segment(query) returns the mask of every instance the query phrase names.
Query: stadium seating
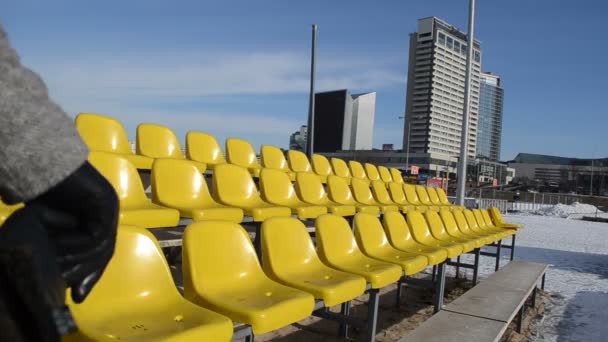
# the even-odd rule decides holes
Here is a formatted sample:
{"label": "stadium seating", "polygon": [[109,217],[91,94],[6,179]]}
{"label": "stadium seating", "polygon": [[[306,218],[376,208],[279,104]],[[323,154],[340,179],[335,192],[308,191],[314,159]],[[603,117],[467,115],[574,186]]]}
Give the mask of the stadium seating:
{"label": "stadium seating", "polygon": [[503,225],[495,224],[492,220],[489,211],[494,210],[498,211],[499,216],[501,214],[500,213],[497,208],[493,207],[487,210],[480,210],[480,211],[485,222],[487,226],[494,227],[502,229],[508,229],[515,230],[515,234],[517,228],[521,228],[521,226],[519,225],[508,225],[510,224]]}
{"label": "stadium seating", "polygon": [[117,154],[102,152],[91,152],[89,156],[89,160],[94,167],[112,184],[118,196],[120,202],[119,219],[119,223],[125,225],[131,225],[146,228],[173,227],[178,225],[180,215],[178,210],[163,207],[153,203],[147,198],[140,178],[135,167],[126,159]]}
{"label": "stadium seating", "polygon": [[469,230],[470,230],[479,234],[484,234],[488,236],[494,240],[491,241],[495,242],[501,240],[505,235],[501,233],[494,232],[483,229],[480,227],[472,211],[467,209],[463,211],[463,213],[467,222]]}
{"label": "stadium seating", "polygon": [[354,232],[357,244],[363,253],[370,257],[380,260],[398,265],[401,267],[405,275],[410,275],[418,273],[424,270],[429,263],[426,256],[399,250],[390,245],[383,230],[382,226],[379,220],[375,215],[360,213],[354,217]]}
{"label": "stadium seating", "polygon": [[327,183],[328,176],[333,175],[332,167],[326,157],[318,154],[313,154],[311,158],[313,172],[317,174],[320,178],[323,183]]}
{"label": "stadium seating", "polygon": [[354,197],[356,201],[365,205],[379,207],[382,213],[385,213],[391,211],[399,211],[399,207],[393,203],[386,203],[388,204],[379,203],[374,197],[371,190],[368,182],[358,179],[352,179],[352,184],[351,182]]}
{"label": "stadium seating", "polygon": [[353,194],[347,182],[344,178],[333,175],[330,175],[327,180],[329,192],[329,196],[331,200],[340,204],[345,205],[354,206],[357,208],[357,212],[363,212],[372,214],[376,214],[380,213],[380,208],[376,205],[372,205],[364,204],[359,202],[354,199]]}
{"label": "stadium seating", "polygon": [[302,151],[289,150],[287,155],[289,167],[290,167],[291,171],[295,173],[300,172],[312,173],[313,171],[309,160],[307,156]]}
{"label": "stadium seating", "polygon": [[369,163],[365,163],[364,168],[365,166],[365,171],[367,176],[370,181],[381,180],[379,172],[377,167],[373,164]]}
{"label": "stadium seating", "polygon": [[365,181],[369,183],[369,179],[362,164],[356,161],[351,161],[348,162],[348,163],[352,177],[358,179]]}
{"label": "stadium seating", "polygon": [[393,177],[390,170],[387,167],[383,166],[378,166],[378,170],[381,180],[385,182],[386,183],[394,182],[399,183],[403,183],[398,181],[394,181]]}
{"label": "stadium seating", "polygon": [[[386,183],[380,180],[376,180],[371,182],[371,187],[373,195],[375,199],[380,205],[387,206],[398,206],[399,210],[405,213],[411,210],[416,210],[415,207],[408,204],[398,204],[393,201],[386,187]],[[389,186],[394,184],[401,188],[401,186],[395,183],[389,183]]]}
{"label": "stadium seating", "polygon": [[425,187],[420,185],[416,185],[415,187],[416,193],[421,204],[426,206],[430,208],[430,209],[438,212],[440,210],[440,206],[435,205],[430,199],[427,190],[430,187]]}
{"label": "stadium seating", "polygon": [[274,169],[270,169],[266,168],[261,171],[259,184],[262,196],[268,203],[279,206],[287,207],[291,209],[292,213],[297,215],[301,219],[313,219],[323,214],[327,213],[327,208],[324,206],[308,204],[299,199],[287,173]]}
{"label": "stadium seating", "polygon": [[366,282],[364,278],[357,275],[336,270],[329,267],[322,263],[316,252],[315,247],[305,226],[301,221],[291,218],[276,217],[266,220],[263,224],[262,229],[264,233],[262,240],[263,268],[266,274],[272,279],[276,281],[312,294],[317,299],[323,300],[325,306],[329,307],[349,301],[363,294],[366,288]]}
{"label": "stadium seating", "polygon": [[442,203],[438,196],[436,189],[432,187],[426,186],[428,187],[425,187],[426,192],[431,204],[436,206],[442,209],[445,207],[451,209],[455,207],[451,205],[447,205],[443,203]]}
{"label": "stadium seating", "polygon": [[481,212],[481,210],[477,209],[473,209],[472,211],[480,229],[484,229],[485,231],[489,231],[494,233],[499,234],[504,238],[515,234],[517,230],[511,229],[498,228],[491,223],[487,224]]}
{"label": "stadium seating", "polygon": [[406,196],[406,198],[409,203],[418,207],[423,207],[422,211],[431,210],[439,211],[439,208],[435,206],[431,206],[423,204],[419,198],[417,191],[416,186],[411,184],[407,184],[403,183],[403,189]]}
{"label": "stadium seating", "polygon": [[215,201],[210,194],[205,178],[191,161],[187,160],[169,159],[156,159],[153,165],[152,176],[152,195],[154,202],[163,206],[173,208],[179,210],[181,217],[194,219],[194,221],[213,220],[225,220],[238,223],[243,222],[243,211],[238,208],[226,206]]}
{"label": "stadium seating", "polygon": [[251,326],[255,334],[261,334],[278,329],[308,317],[313,311],[315,304],[314,297],[309,293],[283,285],[267,277],[261,267],[247,232],[239,224],[223,221],[194,222],[185,229],[183,244],[183,261],[184,295],[188,300],[227,316],[234,321],[242,322]]}
{"label": "stadium seating", "polygon": [[395,168],[390,168],[389,171],[393,182],[400,184],[402,184],[404,183],[402,173],[401,175],[401,171]]}
{"label": "stadium seating", "polygon": [[274,146],[266,145],[262,145],[261,150],[261,156],[262,166],[265,168],[279,170],[287,174],[291,181],[295,181],[295,173],[291,171],[289,167],[286,159],[282,150]]}
{"label": "stadium seating", "polygon": [[484,245],[492,244],[496,239],[495,234],[489,233],[483,233],[471,230],[469,226],[468,221],[465,216],[464,212],[458,211],[454,211],[452,214],[456,222],[459,229],[465,236],[470,237],[476,237],[482,239]]}
{"label": "stadium seating", "polygon": [[251,144],[244,140],[236,138],[228,138],[226,141],[226,156],[228,163],[245,168],[255,177],[258,178],[262,167],[259,163],[255,152]]}
{"label": "stadium seating", "polygon": [[331,158],[330,161],[333,170],[333,174],[346,180],[349,185],[351,180],[352,176],[352,175],[349,168],[347,164],[344,160],[337,158]]}
{"label": "stadium seating", "polygon": [[478,236],[466,234],[461,231],[458,227],[458,225],[453,215],[450,210],[446,208],[442,208],[439,214],[441,218],[446,231],[448,235],[454,238],[461,240],[468,240],[473,242],[476,248],[480,248],[487,244],[492,242],[488,241],[484,238]]}
{"label": "stadium seating", "polygon": [[189,302],[181,296],[174,284],[170,269],[156,240],[151,233],[141,227],[119,226],[115,252],[102,277],[82,304],[68,303],[80,332],[66,336],[63,341],[219,341],[230,341],[233,333],[233,324],[229,318]]}
{"label": "stadium seating", "polygon": [[393,201],[394,202],[402,207],[402,211],[405,213],[410,210],[412,210],[407,208],[413,208],[416,210],[423,212],[427,210],[427,207],[419,205],[417,206],[412,204],[408,202],[405,194],[403,184],[392,182],[388,184],[388,189],[390,194]]}
{"label": "stadium seating", "polygon": [[223,153],[217,140],[211,135],[206,133],[191,131],[186,134],[186,154],[188,159],[198,162],[206,164],[208,169],[213,170],[216,165],[225,164],[226,162]]}
{"label": "stadium seating", "polygon": [[8,205],[4,203],[3,203],[0,198],[0,227],[8,217],[14,212],[19,209],[25,206],[21,203],[14,205]]}
{"label": "stadium seating", "polygon": [[[185,159],[178,139],[172,130],[164,126],[153,124],[140,124],[137,128],[136,140],[137,142],[137,154],[156,159],[160,158]],[[206,171],[206,164],[192,161],[202,174]]]}
{"label": "stadium seating", "polygon": [[442,220],[437,212],[433,211],[427,211],[424,215],[426,219],[432,235],[435,239],[442,243],[457,244],[462,245],[463,249],[463,253],[469,252],[475,249],[476,245],[475,240],[468,239],[464,238],[457,238],[452,236],[447,232]]}
{"label": "stadium seating", "polygon": [[316,174],[305,172],[298,172],[296,175],[296,181],[295,185],[296,191],[301,199],[305,202],[314,205],[318,205],[325,206],[329,213],[340,216],[354,216],[357,210],[355,205],[345,205],[334,202],[330,200],[319,178]]}
{"label": "stadium seating", "polygon": [[489,209],[489,211],[492,220],[495,225],[499,227],[504,228],[516,229],[523,228],[521,225],[515,224],[506,223],[503,218],[498,208],[493,207]]}
{"label": "stadium seating", "polygon": [[153,162],[153,158],[143,156],[134,154],[123,126],[120,122],[110,117],[89,113],[79,113],[75,120],[75,124],[81,136],[91,151],[100,151],[116,153],[130,161],[137,169],[150,170]]}
{"label": "stadium seating", "polygon": [[291,209],[286,207],[273,205],[262,200],[254,182],[248,170],[242,167],[230,164],[216,165],[213,178],[213,191],[214,195],[222,204],[242,209],[245,215],[252,217],[254,222],[261,222],[270,217],[277,216],[291,216]]}
{"label": "stadium seating", "polygon": [[428,224],[422,214],[416,211],[414,211],[407,214],[407,222],[411,230],[413,238],[419,243],[426,246],[446,249],[449,258],[457,257],[463,253],[463,245],[459,243],[455,243],[440,241],[434,238],[430,231]]}

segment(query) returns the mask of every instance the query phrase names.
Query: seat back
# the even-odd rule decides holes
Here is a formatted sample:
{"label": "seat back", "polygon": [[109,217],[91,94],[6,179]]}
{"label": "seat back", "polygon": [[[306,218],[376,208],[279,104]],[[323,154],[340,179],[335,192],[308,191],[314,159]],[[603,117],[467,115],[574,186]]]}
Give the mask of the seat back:
{"label": "seat back", "polygon": [[119,198],[121,209],[126,209],[139,207],[143,204],[149,204],[150,202],[147,197],[141,180],[135,166],[126,159],[116,154],[104,152],[98,152],[94,151],[89,154],[89,161],[113,186]]}
{"label": "seat back", "polygon": [[186,134],[186,152],[188,159],[207,164],[211,169],[216,165],[227,163],[226,162],[224,155],[218,142],[215,137],[209,134],[200,132],[191,131]]}
{"label": "seat back", "polygon": [[221,293],[229,293],[244,284],[255,284],[266,277],[263,272],[248,234],[239,224],[226,221],[206,221],[190,224],[186,229],[183,236],[183,264],[184,296],[188,299],[206,300],[196,295],[201,293],[211,295]]}
{"label": "seat back", "polygon": [[438,188],[437,187],[436,192],[442,204],[443,203],[445,205],[452,205],[449,200],[446,193],[445,192],[442,188]]}
{"label": "seat back", "polygon": [[467,209],[463,211],[468,226],[470,230],[477,231],[480,229],[479,225],[472,211]]}
{"label": "seat back", "polygon": [[446,208],[442,208],[439,214],[442,220],[444,226],[446,230],[450,235],[454,236],[458,236],[460,235],[460,231],[457,223],[454,216],[453,215],[450,210]]}
{"label": "seat back", "polygon": [[159,308],[163,308],[181,300],[181,296],[178,292],[173,280],[169,266],[157,241],[149,231],[143,228],[128,226],[119,226],[114,253],[112,258],[99,281],[82,304],[70,305],[73,315],[77,317],[80,324],[87,325],[105,321],[114,317],[127,317],[134,314],[144,314],[152,312],[157,312]]}
{"label": "seat back", "polygon": [[487,210],[480,210],[482,217],[488,227],[492,227],[496,226],[493,222]]}
{"label": "seat back", "polygon": [[388,239],[392,245],[399,249],[403,249],[406,250],[415,246],[416,242],[411,235],[410,228],[407,223],[404,217],[401,213],[397,212],[388,212],[383,215],[383,227]]}
{"label": "seat back", "polygon": [[170,129],[164,126],[153,124],[144,124],[146,123],[138,125],[136,136],[137,145],[136,149],[138,154],[153,158],[168,158],[183,159],[185,158],[182,152],[180,143],[174,132]]}
{"label": "seat back", "polygon": [[408,205],[409,203],[404,192],[403,185],[398,183],[392,182],[387,184],[389,185],[388,186],[391,197],[394,202],[400,205]]}
{"label": "seat back", "polygon": [[367,181],[368,179],[366,173],[362,164],[356,161],[349,161],[348,165],[349,163],[350,172],[353,178],[361,179]]}
{"label": "seat back", "polygon": [[284,172],[290,172],[287,162],[282,150],[274,146],[268,145],[262,145],[261,150],[261,158],[263,167],[266,168],[280,170]]}
{"label": "seat back", "polygon": [[395,168],[390,168],[390,172],[392,177],[392,181],[396,183],[400,184],[404,183],[402,173],[401,175],[401,171]]}
{"label": "seat back", "polygon": [[377,168],[374,164],[369,163],[365,163],[364,165],[366,174],[369,180],[372,181],[379,180],[381,179],[380,176],[379,172]]}
{"label": "seat back", "polygon": [[434,203],[431,203],[429,196],[427,192],[426,187],[424,187],[420,185],[416,185],[415,187],[418,198],[421,203],[425,205],[431,205]]}
{"label": "seat back", "polygon": [[380,180],[376,180],[371,183],[371,186],[373,194],[377,202],[386,205],[390,205],[395,203],[392,201],[388,191],[386,188],[386,183]]}
{"label": "seat back", "polygon": [[90,150],[95,151],[102,151],[127,154],[133,154],[126,132],[122,124],[113,118],[96,114],[88,113],[79,113],[74,121],[78,131]]}
{"label": "seat back", "polygon": [[308,203],[319,204],[325,204],[328,199],[327,194],[319,178],[316,174],[305,172],[298,172],[296,175],[296,181],[295,185],[296,191],[300,198],[304,201]]}
{"label": "seat back", "polygon": [[309,161],[307,156],[303,152],[292,150],[288,150],[288,161],[290,169],[294,172],[312,172],[312,168]]}
{"label": "seat back", "polygon": [[383,229],[380,221],[376,215],[361,213],[355,214],[354,223],[354,233],[358,245],[367,255],[372,255],[380,251],[391,247],[389,242]]}
{"label": "seat back", "polygon": [[493,217],[493,222],[499,225],[504,224],[506,224],[498,208],[494,207],[489,208],[492,219]]}
{"label": "seat back", "polygon": [[226,141],[226,156],[228,163],[239,166],[247,168],[261,168],[259,163],[255,152],[252,146],[249,142],[242,139],[234,138],[227,138]]}
{"label": "seat back", "polygon": [[352,176],[347,164],[345,161],[339,158],[331,158],[331,164],[335,175],[340,177],[347,178],[351,178]]}
{"label": "seat back", "polygon": [[426,190],[431,203],[435,205],[443,205],[439,198],[435,188],[429,187],[427,187]]}
{"label": "seat back", "polygon": [[287,173],[281,171],[276,169],[271,169],[265,168],[261,170],[259,185],[262,196],[267,202],[277,205],[293,206],[298,204],[299,202],[294,188]]}
{"label": "seat back", "polygon": [[333,172],[330,164],[326,157],[321,155],[316,154],[312,154],[312,168],[314,172],[315,173],[322,176],[328,176],[333,174]]}
{"label": "seat back", "polygon": [[316,221],[316,233],[317,251],[320,258],[328,264],[340,264],[340,261],[354,257],[359,257],[363,256],[357,244],[349,223],[342,217],[330,214],[325,214],[318,217]]}
{"label": "seat back", "polygon": [[305,273],[307,269],[319,269],[324,267],[318,256],[311,238],[303,222],[295,218],[281,217],[274,217],[266,220],[262,225],[262,251],[263,261],[262,263],[264,271],[272,278],[278,279],[280,275],[299,273]]}
{"label": "seat back", "polygon": [[422,204],[419,199],[418,196],[415,185],[407,184],[403,183],[403,189],[406,196],[407,201],[411,204],[414,205],[420,205]]}
{"label": "seat back", "polygon": [[261,202],[258,190],[248,170],[242,167],[230,164],[223,164],[217,166],[214,171],[213,182],[213,192],[217,199],[224,204],[239,207],[247,207],[254,206]]}
{"label": "seat back", "polygon": [[407,222],[411,230],[412,235],[417,242],[425,244],[431,244],[435,243],[434,239],[431,234],[428,224],[422,214],[416,211],[412,211],[407,214]]}
{"label": "seat back", "polygon": [[386,183],[393,182],[393,178],[390,171],[387,167],[383,166],[378,166],[378,169],[381,180],[385,182]]}
{"label": "seat back", "polygon": [[368,182],[358,179],[352,179],[351,185],[353,190],[354,197],[357,202],[362,203],[368,205],[378,205],[374,198],[372,193]]}
{"label": "seat back", "polygon": [[202,208],[216,204],[211,196],[205,178],[194,164],[188,160],[169,159],[161,158],[154,161],[151,177],[153,200],[154,202],[168,207],[179,208],[187,207],[192,208]]}
{"label": "seat back", "polygon": [[328,183],[329,197],[335,202],[342,204],[356,204],[356,202],[346,180],[344,178],[333,175],[328,176]]}
{"label": "seat back", "polygon": [[464,211],[454,211],[452,214],[457,224],[457,225],[461,232],[468,233],[470,232],[468,221],[465,216],[463,212]]}
{"label": "seat back", "polygon": [[485,221],[479,209],[473,209],[473,214],[476,220],[479,227],[481,228],[485,228],[489,227]]}
{"label": "seat back", "polygon": [[442,240],[447,238],[447,233],[444,226],[442,221],[438,213],[433,211],[428,210],[424,215],[427,221],[432,234],[436,238]]}

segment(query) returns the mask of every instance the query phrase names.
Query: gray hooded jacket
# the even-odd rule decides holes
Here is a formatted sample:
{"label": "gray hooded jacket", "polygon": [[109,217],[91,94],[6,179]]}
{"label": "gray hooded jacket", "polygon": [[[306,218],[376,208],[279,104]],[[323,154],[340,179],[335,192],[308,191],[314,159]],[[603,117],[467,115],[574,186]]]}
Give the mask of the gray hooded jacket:
{"label": "gray hooded jacket", "polygon": [[11,48],[6,34],[0,24],[0,196],[3,202],[10,204],[30,200],[45,192],[71,174],[83,164],[88,155],[88,149],[76,130],[73,122],[60,107],[49,98],[46,85],[37,74],[21,65],[15,50]]}

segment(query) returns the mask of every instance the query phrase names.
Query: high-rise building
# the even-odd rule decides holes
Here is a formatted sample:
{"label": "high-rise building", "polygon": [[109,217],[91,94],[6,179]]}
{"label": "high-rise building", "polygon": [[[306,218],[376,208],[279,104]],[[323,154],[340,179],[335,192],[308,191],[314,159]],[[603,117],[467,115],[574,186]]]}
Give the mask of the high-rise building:
{"label": "high-rise building", "polygon": [[289,148],[291,150],[306,151],[307,133],[307,127],[306,125],[302,125],[299,130],[290,135]]}
{"label": "high-rise building", "polygon": [[[462,124],[464,101],[464,86],[466,69],[467,35],[459,29],[436,17],[418,19],[418,31],[410,34],[410,45],[406,105],[406,118],[404,126],[403,150],[412,153],[429,153],[445,155],[446,160],[452,156],[460,154]],[[474,47],[470,95],[469,133],[467,151],[471,158],[475,158],[478,124],[479,98],[480,94],[481,50],[479,42],[475,40]]]}
{"label": "high-rise building", "polygon": [[504,89],[501,87],[500,76],[489,73],[481,73],[481,83],[480,87],[478,123],[477,142],[476,152],[477,158],[482,158],[494,161],[498,161],[500,157],[502,121]]}
{"label": "high-rise building", "polygon": [[315,94],[314,152],[334,152],[340,150],[372,150],[376,92],[351,95],[349,90],[338,90]]}

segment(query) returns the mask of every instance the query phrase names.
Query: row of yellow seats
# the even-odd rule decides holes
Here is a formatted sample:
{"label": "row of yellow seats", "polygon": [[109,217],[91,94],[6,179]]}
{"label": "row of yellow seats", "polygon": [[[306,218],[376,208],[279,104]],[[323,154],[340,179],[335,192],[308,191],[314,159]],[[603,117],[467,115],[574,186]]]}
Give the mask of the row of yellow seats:
{"label": "row of yellow seats", "polygon": [[154,237],[143,228],[120,226],[115,255],[101,280],[83,304],[70,304],[80,329],[80,335],[96,340],[151,340],[183,341],[198,340],[227,341],[231,338],[233,326],[230,320],[250,325],[256,334],[266,333],[308,317],[315,306],[315,300],[323,300],[326,308],[346,302],[364,294],[367,285],[376,290],[398,281],[402,276],[418,273],[431,266],[512,234],[514,230],[505,229],[485,223],[483,212],[441,210],[440,214],[430,210],[424,214],[413,212],[407,215],[407,222],[399,212],[386,213],[382,223],[374,214],[356,214],[354,234],[345,218],[329,214],[321,215],[316,222],[316,249],[303,223],[297,219],[276,217],[264,222],[262,244],[263,268],[260,263],[247,233],[239,224],[223,221],[210,221],[191,224],[185,231],[183,260],[184,298],[179,295],[172,281],[169,268]]}
{"label": "row of yellow seats", "polygon": [[[352,216],[357,212],[376,214],[392,211],[433,210],[438,211],[442,208],[459,208],[450,205],[443,191],[437,193],[434,189],[406,184],[390,183],[388,191],[383,181],[367,182],[353,178],[350,187],[344,178],[332,175],[328,177],[328,194],[318,177],[311,173],[297,173],[295,187],[285,172],[272,169],[263,169],[260,175],[259,192],[252,177],[246,169],[230,164],[218,165],[213,176],[213,197],[208,189],[205,177],[201,174],[199,166],[187,160],[167,159],[156,159],[152,169],[152,204],[147,197],[135,168],[127,159],[115,154],[103,152],[91,152],[90,161],[114,186],[120,198],[120,223],[148,228],[171,227],[178,225],[180,217],[196,220],[225,220],[240,223],[244,215],[252,217],[254,222],[261,222],[270,217],[296,215],[301,219],[313,219],[327,212],[342,216]],[[445,203],[438,194],[443,194]]]}
{"label": "row of yellow seats", "polygon": [[353,177],[370,181],[379,180],[386,182],[403,182],[399,170],[382,166],[377,167],[369,162],[363,165],[355,161],[349,162],[350,167],[341,159],[332,157],[331,162],[324,156],[315,154],[310,162],[305,153],[290,150],[286,159],[282,150],[274,146],[263,145],[260,152],[261,162],[260,164],[251,143],[241,139],[231,138],[226,139],[226,159],[224,156],[216,139],[211,135],[201,132],[189,131],[186,136],[186,155],[183,154],[179,141],[172,130],[163,126],[152,124],[141,124],[137,127],[136,154],[132,152],[124,127],[115,119],[97,114],[81,113],[75,118],[76,126],[91,150],[118,153],[128,159],[139,169],[151,169],[153,160],[159,158],[188,159],[201,164],[199,168],[214,169],[218,165],[229,163],[247,168],[255,177],[259,177],[262,167],[284,171],[294,180],[296,172],[311,172],[320,176],[323,183],[330,174],[349,179]]}

